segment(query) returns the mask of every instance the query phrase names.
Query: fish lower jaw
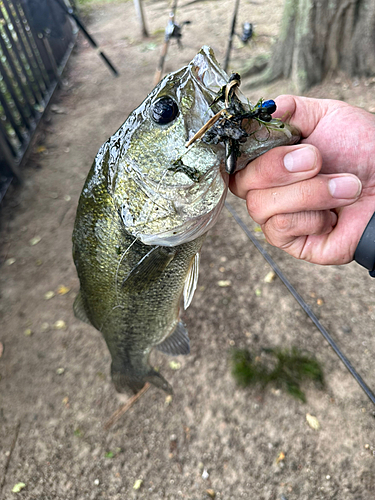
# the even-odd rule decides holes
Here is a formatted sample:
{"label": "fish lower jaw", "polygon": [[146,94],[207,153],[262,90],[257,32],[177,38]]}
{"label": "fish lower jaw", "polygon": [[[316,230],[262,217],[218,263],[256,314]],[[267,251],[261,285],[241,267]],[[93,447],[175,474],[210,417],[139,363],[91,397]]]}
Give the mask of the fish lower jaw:
{"label": "fish lower jaw", "polygon": [[227,194],[227,187],[226,187],[218,203],[213,210],[203,215],[190,219],[178,226],[169,230],[153,234],[145,233],[137,233],[137,238],[146,245],[155,245],[172,247],[193,241],[206,233],[216,222],[224,205]]}

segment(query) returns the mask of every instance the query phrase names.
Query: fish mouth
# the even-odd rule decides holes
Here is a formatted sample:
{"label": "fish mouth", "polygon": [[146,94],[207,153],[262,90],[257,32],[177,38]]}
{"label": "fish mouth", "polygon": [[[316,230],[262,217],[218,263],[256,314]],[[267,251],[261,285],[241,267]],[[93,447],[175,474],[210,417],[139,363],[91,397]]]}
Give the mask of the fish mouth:
{"label": "fish mouth", "polygon": [[204,45],[191,62],[189,66],[192,74],[198,82],[202,84],[205,88],[215,94],[225,85],[228,83],[228,75],[219,65],[211,48]]}

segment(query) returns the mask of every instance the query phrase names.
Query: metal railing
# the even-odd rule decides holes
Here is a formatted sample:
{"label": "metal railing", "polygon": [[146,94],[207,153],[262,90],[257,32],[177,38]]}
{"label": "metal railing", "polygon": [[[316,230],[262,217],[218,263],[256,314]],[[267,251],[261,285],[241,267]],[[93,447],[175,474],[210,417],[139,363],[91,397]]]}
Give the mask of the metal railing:
{"label": "metal railing", "polygon": [[51,97],[59,81],[59,77],[73,47],[74,35],[71,23],[67,15],[54,0],[0,0],[0,174],[0,202],[12,178],[21,178],[19,166],[29,146],[36,128]]}

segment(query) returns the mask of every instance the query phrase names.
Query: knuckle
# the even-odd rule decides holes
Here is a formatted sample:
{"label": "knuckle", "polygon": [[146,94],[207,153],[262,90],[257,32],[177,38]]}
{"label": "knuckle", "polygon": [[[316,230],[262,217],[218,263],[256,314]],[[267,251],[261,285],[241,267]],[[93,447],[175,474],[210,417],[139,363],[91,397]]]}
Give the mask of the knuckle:
{"label": "knuckle", "polygon": [[299,192],[298,196],[300,201],[301,206],[304,207],[309,206],[310,203],[314,196],[314,190],[312,184],[309,182],[302,182],[299,187]]}
{"label": "knuckle", "polygon": [[294,223],[294,214],[276,214],[270,221],[275,231],[283,233],[289,232],[293,227]]}
{"label": "knuckle", "polygon": [[247,195],[246,204],[247,202],[247,208],[249,213],[254,220],[256,220],[259,218],[263,218],[262,216],[264,211],[263,208],[264,203],[263,202],[262,192],[259,190],[255,190],[253,191],[249,191]]}

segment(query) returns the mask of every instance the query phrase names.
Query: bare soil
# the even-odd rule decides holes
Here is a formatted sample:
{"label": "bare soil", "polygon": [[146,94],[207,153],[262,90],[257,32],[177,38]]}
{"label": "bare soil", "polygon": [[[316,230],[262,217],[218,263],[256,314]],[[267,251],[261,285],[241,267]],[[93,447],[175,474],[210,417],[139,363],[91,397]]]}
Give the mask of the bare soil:
{"label": "bare soil", "polygon": [[[169,404],[164,394],[153,387],[107,432],[103,424],[124,401],[116,392],[109,377],[110,356],[99,332],[74,318],[71,307],[79,286],[71,255],[71,235],[79,193],[98,148],[114,132],[151,89],[169,10],[167,1],[149,1],[144,5],[151,38],[142,41],[132,2],[107,4],[92,11],[88,28],[121,72],[115,79],[81,36],[65,73],[68,86],[54,97],[55,108],[48,109],[39,139],[25,169],[25,185],[10,190],[0,210],[1,264],[0,342],[4,348],[0,360],[0,499],[53,499],[207,499],[216,495],[216,499],[297,500],[362,500],[375,498],[375,429],[374,408],[278,278],[266,284],[269,267],[225,209],[203,248],[199,286],[192,304],[184,315],[191,338],[191,355],[178,358],[180,369],[172,370],[169,357],[154,353],[152,360],[174,387],[175,395]],[[319,267],[295,260],[266,244],[269,251],[371,387],[375,388],[374,354],[375,284],[358,265]],[[324,391],[306,384],[306,405],[275,388],[238,389],[230,373],[229,354],[233,345],[258,352],[264,347],[297,347],[315,355],[323,368],[326,380]],[[191,60],[202,44],[212,45],[220,62],[224,57],[233,1],[207,0],[178,9],[177,21],[192,20],[183,30],[183,49],[171,43],[165,71],[175,70]],[[269,51],[279,29],[283,0],[241,3],[238,23],[253,21],[258,37],[246,47],[236,38],[230,68],[241,72],[252,56]],[[375,112],[375,80],[351,80],[339,75],[310,91],[311,96],[339,98]],[[254,101],[294,90],[288,82],[278,82],[270,87],[252,90],[247,94]],[[230,199],[250,227],[254,227],[241,200]],[[320,430],[313,430],[305,420],[308,412],[320,421]],[[26,483],[20,493],[11,493],[15,483]],[[137,480],[143,481],[138,491],[132,488]],[[231,286],[219,286],[219,281],[230,281]]]}

